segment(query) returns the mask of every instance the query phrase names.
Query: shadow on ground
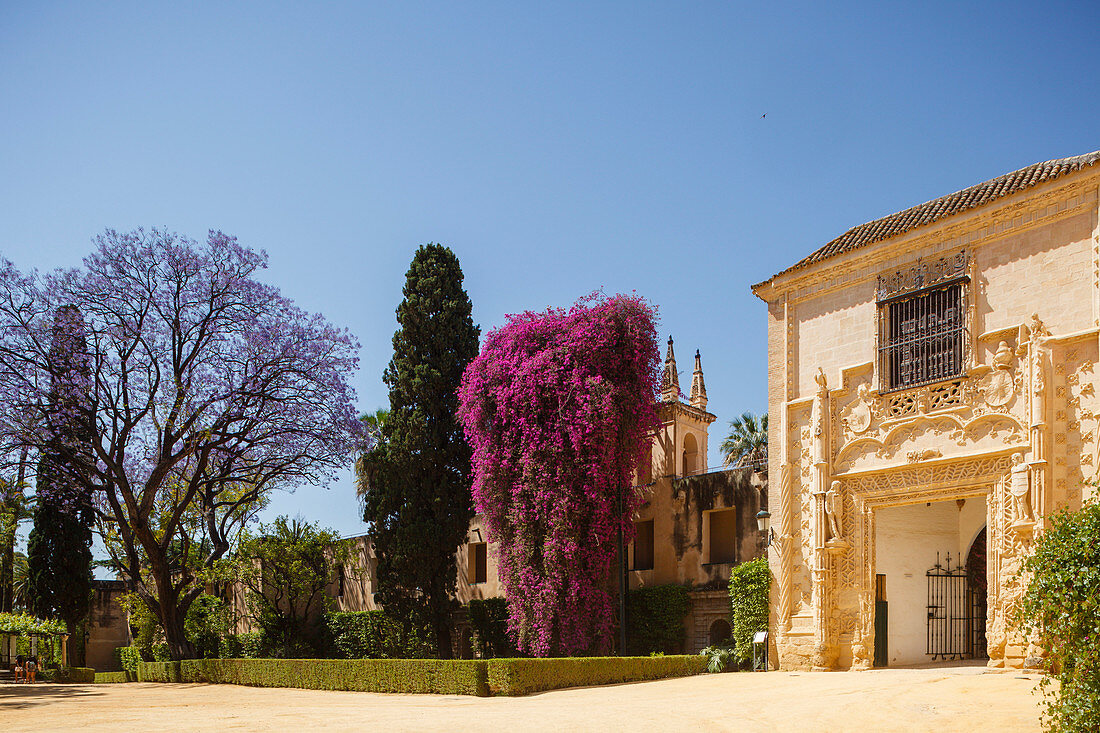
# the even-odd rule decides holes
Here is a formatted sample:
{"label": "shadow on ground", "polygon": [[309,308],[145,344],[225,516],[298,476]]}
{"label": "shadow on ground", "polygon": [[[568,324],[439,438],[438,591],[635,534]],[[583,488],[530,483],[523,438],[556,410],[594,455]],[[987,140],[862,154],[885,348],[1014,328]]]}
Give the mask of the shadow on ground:
{"label": "shadow on ground", "polygon": [[97,697],[103,694],[90,685],[55,683],[44,683],[24,684],[11,682],[0,685],[0,709],[24,709],[42,705],[46,705],[63,700],[70,700],[85,697]]}

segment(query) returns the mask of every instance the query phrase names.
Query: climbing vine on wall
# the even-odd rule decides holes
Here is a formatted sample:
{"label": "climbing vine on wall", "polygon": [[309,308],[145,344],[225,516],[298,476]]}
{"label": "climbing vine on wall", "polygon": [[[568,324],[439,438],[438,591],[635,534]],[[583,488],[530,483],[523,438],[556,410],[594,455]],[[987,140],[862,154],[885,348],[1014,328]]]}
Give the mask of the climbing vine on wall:
{"label": "climbing vine on wall", "polygon": [[460,393],[460,418],[473,452],[473,497],[479,513],[485,514],[490,538],[500,546],[499,571],[508,596],[510,630],[520,650],[538,656],[607,652],[614,629],[613,598],[608,586],[620,527],[628,541],[634,533],[631,518],[640,501],[631,490],[633,470],[642,458],[647,434],[655,428],[658,362],[654,307],[639,297],[592,295],[570,308],[510,315],[507,323],[489,334],[479,356],[467,368]]}

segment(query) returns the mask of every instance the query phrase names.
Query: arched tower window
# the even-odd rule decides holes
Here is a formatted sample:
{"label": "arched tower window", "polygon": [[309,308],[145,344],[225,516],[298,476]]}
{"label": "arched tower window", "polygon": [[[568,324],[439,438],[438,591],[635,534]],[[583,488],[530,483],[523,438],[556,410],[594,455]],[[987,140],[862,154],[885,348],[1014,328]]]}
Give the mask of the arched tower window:
{"label": "arched tower window", "polygon": [[691,475],[700,472],[701,468],[700,463],[700,458],[697,441],[691,433],[685,435],[683,444],[682,463],[682,475]]}

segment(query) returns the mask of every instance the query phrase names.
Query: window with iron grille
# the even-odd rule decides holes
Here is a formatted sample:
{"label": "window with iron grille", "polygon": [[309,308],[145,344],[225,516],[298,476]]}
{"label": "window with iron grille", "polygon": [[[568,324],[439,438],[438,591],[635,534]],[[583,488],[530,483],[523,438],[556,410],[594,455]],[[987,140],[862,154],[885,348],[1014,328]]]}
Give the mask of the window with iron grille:
{"label": "window with iron grille", "polygon": [[966,318],[967,279],[964,277],[916,290],[879,301],[879,365],[883,391],[895,391],[958,378],[965,372],[968,341]]}

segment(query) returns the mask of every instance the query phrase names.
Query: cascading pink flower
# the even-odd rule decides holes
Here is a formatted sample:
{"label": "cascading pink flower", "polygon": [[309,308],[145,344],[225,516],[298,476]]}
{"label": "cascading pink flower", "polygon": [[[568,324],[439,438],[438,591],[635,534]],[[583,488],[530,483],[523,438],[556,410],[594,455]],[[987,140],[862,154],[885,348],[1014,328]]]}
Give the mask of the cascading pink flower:
{"label": "cascading pink flower", "polygon": [[647,436],[655,429],[659,357],[655,308],[640,297],[619,295],[609,298],[593,293],[570,308],[510,315],[506,324],[490,333],[479,356],[467,367],[460,391],[460,418],[473,453],[473,497],[477,511],[485,516],[489,539],[500,546],[499,571],[508,599],[511,631],[519,649],[537,656],[608,651],[615,624],[610,576],[620,527],[628,541],[633,537],[632,517],[642,499],[632,488],[634,472],[645,451]]}

